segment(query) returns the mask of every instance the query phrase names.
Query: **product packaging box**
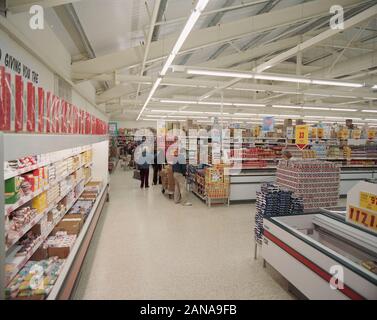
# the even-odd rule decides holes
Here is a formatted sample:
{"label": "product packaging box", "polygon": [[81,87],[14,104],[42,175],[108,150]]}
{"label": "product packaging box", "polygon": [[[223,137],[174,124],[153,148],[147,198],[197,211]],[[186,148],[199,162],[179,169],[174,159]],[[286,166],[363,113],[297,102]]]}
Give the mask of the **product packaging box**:
{"label": "product packaging box", "polygon": [[52,233],[53,235],[57,234],[55,233],[61,231],[66,231],[68,235],[69,234],[74,235],[78,235],[81,229],[83,222],[84,221],[80,218],[63,218],[59,223],[54,229]]}
{"label": "product packaging box", "polygon": [[14,178],[7,179],[5,182],[5,204],[13,204],[17,202],[19,200],[20,196],[19,192],[21,183],[23,181],[18,177],[12,177]]}
{"label": "product packaging box", "polygon": [[50,247],[46,250],[48,250],[48,256],[51,257],[55,257],[55,256],[61,259],[66,259],[68,256],[70,252],[70,247]]}

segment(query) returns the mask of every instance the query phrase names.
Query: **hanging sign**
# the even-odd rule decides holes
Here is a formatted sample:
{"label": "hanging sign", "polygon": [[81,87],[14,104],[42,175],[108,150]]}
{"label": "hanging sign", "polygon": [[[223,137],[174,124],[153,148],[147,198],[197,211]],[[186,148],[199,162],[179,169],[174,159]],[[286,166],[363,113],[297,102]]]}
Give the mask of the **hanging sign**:
{"label": "hanging sign", "polygon": [[376,131],[373,129],[368,129],[367,133],[368,137],[368,139],[374,139],[376,135]]}
{"label": "hanging sign", "polygon": [[297,147],[301,149],[303,149],[308,145],[309,141],[309,129],[308,125],[296,125],[295,132],[295,142]]}
{"label": "hanging sign", "polygon": [[324,129],[322,127],[318,127],[317,130],[317,135],[319,139],[325,138],[324,137]]}
{"label": "hanging sign", "polygon": [[294,129],[291,125],[290,127],[287,127],[286,132],[287,139],[291,140],[294,139]]}
{"label": "hanging sign", "polygon": [[272,116],[267,116],[263,118],[262,127],[262,131],[266,132],[270,132],[274,130],[274,117]]}

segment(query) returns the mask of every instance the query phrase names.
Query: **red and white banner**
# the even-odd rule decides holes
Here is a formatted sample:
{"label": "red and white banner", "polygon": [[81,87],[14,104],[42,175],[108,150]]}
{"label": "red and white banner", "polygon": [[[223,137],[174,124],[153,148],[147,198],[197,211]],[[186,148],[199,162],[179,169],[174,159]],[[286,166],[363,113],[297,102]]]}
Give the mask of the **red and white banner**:
{"label": "red and white banner", "polygon": [[44,89],[39,87],[38,90],[38,131],[39,133],[43,133],[44,131],[44,115],[45,111],[44,107],[45,105],[45,100]]}
{"label": "red and white banner", "polygon": [[27,85],[27,120],[26,118],[27,124],[27,131],[30,132],[35,132],[35,89],[34,85],[30,82],[28,82]]}
{"label": "red and white banner", "polygon": [[24,127],[24,120],[23,116],[24,108],[24,99],[23,95],[24,91],[24,85],[23,80],[21,75],[16,75],[15,78],[15,131],[18,132],[23,131]]}

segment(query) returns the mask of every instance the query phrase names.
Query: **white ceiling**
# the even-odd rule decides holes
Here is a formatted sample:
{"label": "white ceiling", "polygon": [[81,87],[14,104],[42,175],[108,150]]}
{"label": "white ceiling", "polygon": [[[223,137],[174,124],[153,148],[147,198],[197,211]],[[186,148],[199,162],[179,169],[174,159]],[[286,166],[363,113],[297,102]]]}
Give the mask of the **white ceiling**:
{"label": "white ceiling", "polygon": [[[139,65],[142,61],[145,46],[140,46],[146,39],[151,21],[149,15],[153,12],[155,0],[81,0],[73,4],[81,25],[97,58],[110,57],[115,53],[132,51]],[[352,76],[352,81],[364,81],[377,85],[377,72],[373,74],[373,69],[377,67],[377,20],[375,16],[354,27],[349,29],[303,52],[303,74],[317,73],[323,76],[327,71],[342,67],[339,78]],[[231,67],[240,70],[251,70],[254,63],[258,64],[292,47],[281,46],[255,57],[252,53],[269,43],[273,44],[296,35],[302,35],[302,42],[328,29],[328,17],[321,26],[320,17],[314,17],[304,25],[305,21],[282,26],[273,29],[275,22],[266,18],[271,28],[265,33],[241,36],[230,43],[222,43],[191,51],[186,61],[185,55],[177,57],[173,64],[198,65],[204,66],[212,55],[221,50],[217,58],[210,62],[219,61],[218,67],[222,68],[224,57],[231,57],[242,62]],[[131,65],[126,68],[120,68],[104,74],[95,72],[89,76],[98,75],[100,80],[92,80],[98,90],[98,102],[108,104],[107,109],[114,119],[130,118],[135,119],[150,90],[152,81],[140,86],[141,94],[135,102],[138,82],[126,76],[140,74],[140,67]],[[258,81],[257,84],[269,86],[270,90],[257,90],[253,80],[244,80],[232,87],[245,87],[250,91],[224,90],[224,99],[243,101],[261,101],[268,104],[279,103],[307,103],[334,106],[338,104],[353,107],[377,109],[376,103],[369,99],[332,97],[296,94],[284,94],[274,91],[278,86],[290,89],[298,89],[307,88],[296,84],[265,81]],[[236,21],[261,14],[267,14],[306,3],[321,3],[325,15],[329,16],[326,1],[314,0],[310,1],[298,0],[270,0],[257,4],[219,14],[202,15],[193,29],[205,32],[214,17],[221,17],[217,23],[225,27]],[[196,99],[216,86],[224,84],[229,78],[201,76],[192,77],[181,73],[169,73],[166,77],[166,81],[176,85],[160,86],[154,98],[185,98]],[[185,0],[167,0],[167,5],[162,19],[158,41],[161,50],[170,50],[168,37],[177,37],[193,7],[193,1]],[[47,19],[75,61],[80,52],[52,9],[48,9]],[[277,73],[296,74],[296,56],[292,58],[269,69],[267,73]],[[210,0],[205,12],[220,9],[226,5],[235,6],[256,1],[248,0]],[[334,87],[312,86],[307,89],[320,90],[326,89],[331,93],[352,91],[377,98],[377,93],[370,90]],[[149,79],[156,77],[161,69],[163,59],[153,63],[147,63],[145,76]],[[194,79],[209,88],[198,88],[177,86],[179,79]],[[350,11],[361,10],[363,5],[373,5],[373,1],[355,1],[339,0],[354,6]],[[152,102],[148,109],[178,108],[175,106]],[[246,45],[250,45],[250,61],[245,57],[237,59]],[[227,111],[262,112],[249,108],[232,108]],[[125,78],[117,84],[112,80],[114,71]],[[187,110],[205,111],[208,107],[198,106],[194,108],[189,106]],[[79,80],[84,80],[88,76],[73,74]],[[207,100],[216,100],[221,96],[217,93]],[[175,23],[165,23],[180,18],[184,18]],[[210,40],[215,41],[217,36],[215,32]],[[81,62],[73,63],[73,70]],[[218,110],[218,105],[210,108]],[[327,77],[332,78],[331,71]],[[333,114],[326,112],[319,112],[323,114]],[[238,30],[241,35],[244,30]],[[114,55],[114,61],[119,58]],[[147,110],[146,115],[151,112]],[[359,69],[354,68],[360,65]],[[321,73],[317,71],[323,69]]]}

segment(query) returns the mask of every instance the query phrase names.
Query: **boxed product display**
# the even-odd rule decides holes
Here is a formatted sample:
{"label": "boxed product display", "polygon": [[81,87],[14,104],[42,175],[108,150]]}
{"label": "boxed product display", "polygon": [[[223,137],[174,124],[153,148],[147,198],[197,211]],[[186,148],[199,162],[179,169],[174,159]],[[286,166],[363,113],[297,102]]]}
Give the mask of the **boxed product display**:
{"label": "boxed product display", "polygon": [[288,160],[290,161],[281,160],[278,165],[276,177],[277,177],[277,184],[282,187],[286,188],[295,192],[295,194],[303,197],[305,210],[310,209],[314,209],[324,207],[330,207],[337,206],[339,198],[340,170],[339,166],[331,162],[312,160]]}
{"label": "boxed product display", "polygon": [[59,232],[67,232],[67,234],[72,235],[78,235],[80,231],[83,224],[83,219],[81,218],[70,218],[70,217],[66,215],[55,227],[52,233],[54,235]]}
{"label": "boxed product display", "polygon": [[48,254],[50,258],[56,256],[60,258],[61,259],[65,259],[67,258],[69,254],[71,249],[75,242],[77,237],[76,235],[71,235],[64,231],[60,232],[56,232],[55,235],[48,237],[42,246],[47,247]]}
{"label": "boxed product display", "polygon": [[304,202],[302,198],[294,193],[290,190],[285,189],[274,183],[265,183],[261,185],[261,191],[257,192],[256,204],[255,225],[254,229],[256,242],[261,242],[263,238],[263,217],[273,217],[281,215],[285,215],[302,214],[304,210]]}

